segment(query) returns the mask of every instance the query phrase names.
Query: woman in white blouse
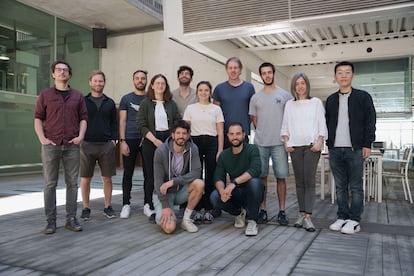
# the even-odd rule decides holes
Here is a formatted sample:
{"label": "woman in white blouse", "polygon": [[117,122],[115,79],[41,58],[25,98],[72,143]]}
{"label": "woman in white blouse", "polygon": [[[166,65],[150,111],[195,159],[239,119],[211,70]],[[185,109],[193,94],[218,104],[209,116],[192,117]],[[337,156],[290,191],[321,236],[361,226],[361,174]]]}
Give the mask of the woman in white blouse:
{"label": "woman in white blouse", "polygon": [[[182,118],[191,124],[191,135],[193,142],[199,147],[200,160],[204,168],[205,188],[205,193],[195,209],[196,213],[193,219],[196,224],[207,223],[212,223],[213,219],[212,210],[212,206],[209,199],[211,193],[214,189],[213,177],[217,158],[223,149],[224,137],[223,139],[224,118],[221,108],[211,102],[212,85],[207,81],[202,81],[197,84],[197,92],[198,102],[187,107]],[[204,214],[202,213],[202,209],[204,209]]]}
{"label": "woman in white blouse", "polygon": [[324,141],[327,137],[327,130],[325,118],[325,111],[321,100],[315,97],[310,97],[310,83],[308,77],[302,73],[294,74],[291,84],[291,92],[294,98],[286,103],[284,113],[281,132],[282,140],[284,141],[286,151],[290,153],[295,177],[297,196],[300,214],[294,225],[296,227],[302,227],[311,232],[315,231],[315,227],[312,222],[311,218],[315,200],[315,180],[317,167]]}

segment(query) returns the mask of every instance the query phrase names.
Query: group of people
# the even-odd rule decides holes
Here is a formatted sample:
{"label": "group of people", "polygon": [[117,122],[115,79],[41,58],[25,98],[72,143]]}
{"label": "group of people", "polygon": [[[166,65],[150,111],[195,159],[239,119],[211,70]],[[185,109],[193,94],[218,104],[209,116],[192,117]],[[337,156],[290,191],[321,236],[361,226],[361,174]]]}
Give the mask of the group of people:
{"label": "group of people", "polygon": [[[63,163],[67,190],[66,217],[66,229],[80,232],[82,228],[76,218],[77,179],[80,171],[83,207],[80,219],[89,220],[91,212],[89,204],[90,185],[96,163],[100,166],[104,191],[104,215],[109,218],[116,217],[111,205],[112,177],[116,171],[115,147],[118,140],[124,168],[122,183],[123,203],[120,218],[130,218],[132,178],[138,154],[141,154],[144,179],[144,213],[150,221],[158,224],[166,234],[176,230],[178,217],[182,216],[181,228],[189,232],[197,232],[200,224],[209,224],[224,211],[235,216],[235,228],[245,228],[245,236],[255,236],[258,232],[258,225],[268,222],[266,202],[270,159],[276,182],[279,208],[277,220],[280,225],[289,225],[286,210],[286,179],[289,175],[288,155],[290,154],[296,185],[299,213],[294,225],[311,232],[316,230],[311,220],[315,199],[315,187],[317,166],[325,141],[329,149],[331,167],[335,178],[338,207],[337,219],[329,229],[350,234],[360,231],[359,223],[363,209],[363,196],[362,183],[363,159],[370,155],[371,144],[375,138],[375,109],[370,96],[367,92],[353,88],[354,65],[347,61],[335,65],[335,79],[340,89],[328,97],[325,108],[321,100],[310,95],[310,83],[306,74],[300,73],[293,76],[289,93],[275,84],[276,69],[273,64],[266,62],[260,65],[259,71],[264,87],[256,93],[252,84],[241,79],[242,64],[239,58],[233,57],[226,61],[227,80],[213,88],[209,81],[201,81],[192,89],[193,69],[187,66],[180,66],[177,71],[178,89],[171,91],[166,77],[161,74],[153,75],[147,87],[147,72],[139,69],[132,74],[135,90],[123,96],[119,106],[119,128],[114,101],[104,94],[105,76],[102,71],[92,71],[89,80],[91,91],[86,97],[68,85],[72,73],[70,65],[63,61],[55,61],[50,68],[56,85],[41,92],[35,110],[35,130],[41,143],[45,183],[44,195],[47,224],[44,234],[53,234],[56,230],[56,190],[60,159]],[[255,129],[254,143],[249,144],[250,126],[252,122]],[[174,205],[180,205],[181,213],[174,210]]]}

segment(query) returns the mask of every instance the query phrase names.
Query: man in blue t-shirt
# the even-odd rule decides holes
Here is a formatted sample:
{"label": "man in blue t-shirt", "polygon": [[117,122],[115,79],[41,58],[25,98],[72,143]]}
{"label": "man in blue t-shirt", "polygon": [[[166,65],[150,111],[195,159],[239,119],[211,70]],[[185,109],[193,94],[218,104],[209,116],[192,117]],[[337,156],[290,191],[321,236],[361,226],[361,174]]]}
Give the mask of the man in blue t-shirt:
{"label": "man in blue t-shirt", "polygon": [[122,97],[119,107],[119,126],[120,150],[122,155],[124,170],[122,182],[123,196],[123,207],[120,214],[120,218],[128,218],[130,214],[130,203],[132,184],[132,179],[136,161],[140,148],[141,138],[138,130],[136,127],[136,116],[141,102],[146,96],[145,90],[147,83],[147,72],[143,70],[138,70],[133,73],[133,83],[135,88],[134,91],[127,94]]}
{"label": "man in blue t-shirt", "polygon": [[[240,77],[242,69],[242,64],[239,58],[235,57],[230,57],[226,63],[226,71],[228,76],[228,80],[217,85],[215,88],[212,96],[214,103],[220,106],[223,112],[225,122],[224,129],[224,133],[227,133],[229,125],[233,123],[240,123],[246,132],[245,141],[249,142],[250,128],[249,103],[251,98],[255,93],[254,87],[251,83],[241,80]],[[231,145],[227,137],[225,135],[224,148],[229,148]]]}

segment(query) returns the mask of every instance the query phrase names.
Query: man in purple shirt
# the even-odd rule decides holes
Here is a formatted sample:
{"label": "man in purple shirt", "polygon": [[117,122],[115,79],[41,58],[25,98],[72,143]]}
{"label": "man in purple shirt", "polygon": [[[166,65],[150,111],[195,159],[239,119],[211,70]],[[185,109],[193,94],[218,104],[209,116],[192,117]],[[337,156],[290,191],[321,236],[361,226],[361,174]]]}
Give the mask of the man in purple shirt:
{"label": "man in purple shirt", "polygon": [[70,66],[67,62],[61,61],[55,61],[51,66],[51,72],[54,79],[54,87],[49,88],[42,91],[39,96],[34,113],[34,128],[42,147],[41,153],[43,165],[43,172],[45,180],[44,191],[44,196],[45,212],[47,219],[47,225],[44,231],[45,234],[53,234],[56,230],[56,189],[58,181],[60,162],[62,159],[66,185],[66,229],[77,232],[83,230],[76,218],[77,206],[78,179],[80,159],[80,145],[83,141],[87,125],[87,111],[84,99],[82,93],[70,87],[68,82],[72,75],[72,71]]}

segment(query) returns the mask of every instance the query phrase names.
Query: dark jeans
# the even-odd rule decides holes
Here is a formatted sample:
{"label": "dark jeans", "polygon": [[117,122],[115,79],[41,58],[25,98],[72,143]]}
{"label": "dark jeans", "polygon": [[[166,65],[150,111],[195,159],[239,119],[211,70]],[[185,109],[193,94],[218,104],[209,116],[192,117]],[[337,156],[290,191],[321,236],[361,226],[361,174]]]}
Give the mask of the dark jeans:
{"label": "dark jeans", "polygon": [[298,199],[299,211],[309,214],[312,214],[313,209],[315,200],[315,180],[318,163],[320,156],[320,152],[314,152],[310,150],[311,146],[304,146],[294,147],[294,151],[290,153],[293,168],[295,177],[297,198]]}
{"label": "dark jeans", "polygon": [[[192,136],[193,142],[198,146],[201,164],[204,169],[205,191],[200,201],[194,210],[200,211],[203,207],[206,210],[211,210],[212,206],[210,200],[210,195],[214,189],[213,177],[216,164],[216,156],[218,149],[218,139],[216,136],[203,135],[199,136]],[[203,174],[203,170],[201,173],[201,179]]]}
{"label": "dark jeans", "polygon": [[[130,204],[132,184],[132,180],[136,164],[136,160],[139,153],[141,153],[141,160],[142,158],[142,154],[140,144],[140,139],[127,139],[126,142],[129,148],[130,152],[129,156],[122,155],[124,172],[123,170],[123,174],[122,184],[123,198],[123,205]],[[144,168],[144,162],[142,162],[143,166]],[[145,184],[145,178],[144,181]]]}
{"label": "dark jeans", "polygon": [[45,181],[44,190],[44,199],[45,213],[48,222],[52,222],[56,221],[56,189],[58,182],[60,163],[62,161],[64,171],[64,175],[66,187],[66,217],[69,219],[76,216],[77,208],[77,202],[78,182],[80,159],[80,146],[75,144],[69,145],[54,145],[50,144],[48,145],[42,145],[42,151],[43,173]]}
{"label": "dark jeans", "polygon": [[[360,221],[363,210],[363,199],[364,195],[363,188],[363,165],[364,161],[362,157],[362,150],[354,150],[351,148],[334,148],[329,150],[329,154],[330,166],[335,180],[338,209],[337,214],[338,219],[352,219],[350,220]],[[351,194],[351,199],[349,199],[349,191]]]}
{"label": "dark jeans", "polygon": [[[152,142],[145,138],[142,145],[143,170],[144,178],[144,204],[148,203],[153,211],[155,206],[153,205],[152,196],[154,189],[154,167],[153,169],[154,154],[156,147]],[[164,132],[156,132],[155,134],[156,138],[164,142],[170,135],[169,130]]]}
{"label": "dark jeans", "polygon": [[257,221],[258,217],[259,208],[264,196],[264,186],[260,178],[252,178],[246,183],[237,186],[232,192],[231,199],[224,203],[221,199],[219,194],[217,190],[215,190],[211,193],[210,200],[214,208],[223,210],[234,216],[240,215],[241,208],[247,209],[247,213],[246,218],[249,220],[253,220]]}

